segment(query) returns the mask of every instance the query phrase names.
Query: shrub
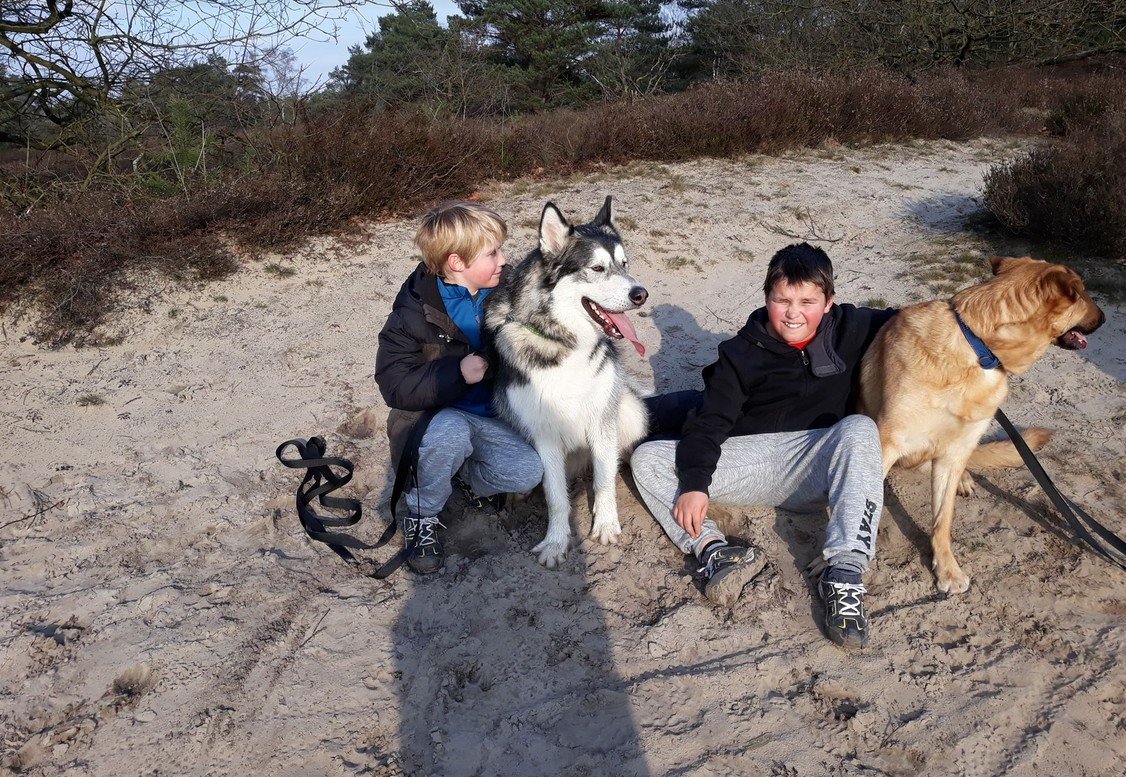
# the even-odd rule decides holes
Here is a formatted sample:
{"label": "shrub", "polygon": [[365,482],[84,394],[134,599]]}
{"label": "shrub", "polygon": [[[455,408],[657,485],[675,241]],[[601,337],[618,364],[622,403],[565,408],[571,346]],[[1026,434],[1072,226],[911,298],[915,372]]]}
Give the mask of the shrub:
{"label": "shrub", "polygon": [[1081,132],[1071,131],[1068,137],[1036,150],[1012,162],[996,166],[987,173],[985,181],[985,202],[990,211],[1010,230],[1021,235],[1066,243],[1117,259],[1126,258],[1126,109],[1118,109],[1100,116],[1094,125]]}
{"label": "shrub", "polygon": [[[203,173],[181,163],[172,182],[151,169],[98,190],[66,189],[58,197],[43,197],[35,188],[51,180],[82,181],[74,170],[63,177],[42,165],[20,170],[16,158],[0,157],[0,183],[12,208],[0,214],[6,257],[0,264],[0,303],[39,300],[39,337],[55,343],[88,336],[116,300],[138,288],[147,273],[157,272],[185,280],[218,277],[238,266],[232,248],[282,250],[307,235],[339,229],[355,216],[382,217],[412,212],[436,200],[468,196],[484,179],[542,173],[558,174],[636,160],[668,161],[781,150],[826,142],[861,143],[940,138],[957,140],[993,133],[1032,132],[1041,128],[1045,112],[1057,110],[1069,127],[1080,126],[1088,81],[1099,105],[1121,90],[1122,79],[1060,81],[1019,73],[970,79],[958,74],[938,74],[910,80],[883,70],[846,75],[775,71],[751,82],[718,84],[626,103],[594,105],[582,111],[562,110],[517,119],[438,119],[410,110],[380,112],[360,105],[320,113],[300,124],[251,135],[238,153],[223,153],[228,166]],[[998,212],[1010,212],[1012,224],[1031,222],[1029,204],[1006,192],[999,173],[993,196]],[[1106,205],[1091,219],[1105,219],[1116,205]]]}
{"label": "shrub", "polygon": [[1096,129],[1106,115],[1126,111],[1126,96],[1120,82],[1103,79],[1091,81],[1087,89],[1064,94],[1060,98],[1046,120],[1046,127],[1050,134],[1062,137],[1089,132]]}

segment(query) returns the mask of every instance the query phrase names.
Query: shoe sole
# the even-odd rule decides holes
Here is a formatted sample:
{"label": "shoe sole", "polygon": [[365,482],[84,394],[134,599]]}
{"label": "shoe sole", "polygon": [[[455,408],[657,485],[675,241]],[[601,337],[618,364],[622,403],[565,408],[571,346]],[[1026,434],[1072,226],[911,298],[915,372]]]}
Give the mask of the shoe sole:
{"label": "shoe sole", "polygon": [[442,568],[443,562],[440,560],[434,563],[416,564],[414,559],[409,559],[407,562],[408,567],[417,574],[423,575],[435,573]]}
{"label": "shoe sole", "polygon": [[842,648],[847,649],[861,649],[866,647],[868,643],[868,637],[866,635],[858,640],[854,639],[850,640],[830,629],[826,627],[827,635],[830,641]]}
{"label": "shoe sole", "polygon": [[714,603],[726,607],[732,607],[738,601],[744,587],[762,572],[766,565],[765,554],[759,551],[752,560],[729,567],[725,574],[718,578],[710,580],[705,587],[705,596]]}

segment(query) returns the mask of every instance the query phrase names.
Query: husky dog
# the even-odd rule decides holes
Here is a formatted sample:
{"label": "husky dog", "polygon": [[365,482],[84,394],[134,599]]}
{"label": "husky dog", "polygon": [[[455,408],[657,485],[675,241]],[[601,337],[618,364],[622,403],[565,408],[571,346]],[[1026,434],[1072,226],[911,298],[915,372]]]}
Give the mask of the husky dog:
{"label": "husky dog", "polygon": [[570,537],[567,462],[569,454],[589,452],[593,463],[594,515],[591,536],[604,544],[616,543],[621,532],[615,496],[618,458],[647,434],[647,416],[643,402],[620,363],[620,356],[612,340],[628,339],[642,356],[645,351],[624,312],[642,306],[649,294],[630,274],[620,236],[613,222],[610,196],[589,224],[572,226],[553,202],[544,206],[539,227],[539,246],[511,274],[491,297],[485,323],[499,358],[494,400],[499,414],[530,439],[544,464],[543,484],[548,507],[548,529],[543,541],[533,548],[541,564],[556,567],[567,552]]}

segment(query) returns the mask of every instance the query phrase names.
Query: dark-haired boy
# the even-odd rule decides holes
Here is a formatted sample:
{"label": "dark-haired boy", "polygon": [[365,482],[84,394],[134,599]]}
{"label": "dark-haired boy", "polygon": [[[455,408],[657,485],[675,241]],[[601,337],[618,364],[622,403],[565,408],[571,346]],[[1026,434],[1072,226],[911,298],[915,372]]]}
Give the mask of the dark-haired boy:
{"label": "dark-haired boy", "polygon": [[766,306],[754,311],[735,337],[719,345],[719,359],[704,370],[705,389],[697,415],[685,424],[682,440],[657,440],[638,446],[631,459],[632,474],[646,504],[675,545],[701,560],[707,598],[730,607],[746,585],[766,564],[761,548],[730,545],[708,513],[709,504],[764,504],[804,511],[829,505],[830,514],[822,556],[827,563],[817,587],[826,604],[826,633],[837,644],[860,648],[869,641],[861,579],[875,553],[876,533],[882,508],[883,476],[879,435],[873,420],[855,413],[854,393],[861,358],[880,327],[896,312],[834,304],[833,268],[823,250],[804,243],[786,247],[771,258],[764,286]]}

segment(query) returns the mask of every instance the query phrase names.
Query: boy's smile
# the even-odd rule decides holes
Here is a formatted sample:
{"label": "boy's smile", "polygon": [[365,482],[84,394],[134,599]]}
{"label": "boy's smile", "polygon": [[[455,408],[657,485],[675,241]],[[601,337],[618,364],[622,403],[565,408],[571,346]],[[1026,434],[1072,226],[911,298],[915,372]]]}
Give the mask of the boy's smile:
{"label": "boy's smile", "polygon": [[810,339],[815,335],[822,319],[832,306],[834,297],[827,297],[820,287],[810,282],[791,284],[785,281],[778,281],[767,296],[766,307],[771,334],[786,343],[800,343]]}

